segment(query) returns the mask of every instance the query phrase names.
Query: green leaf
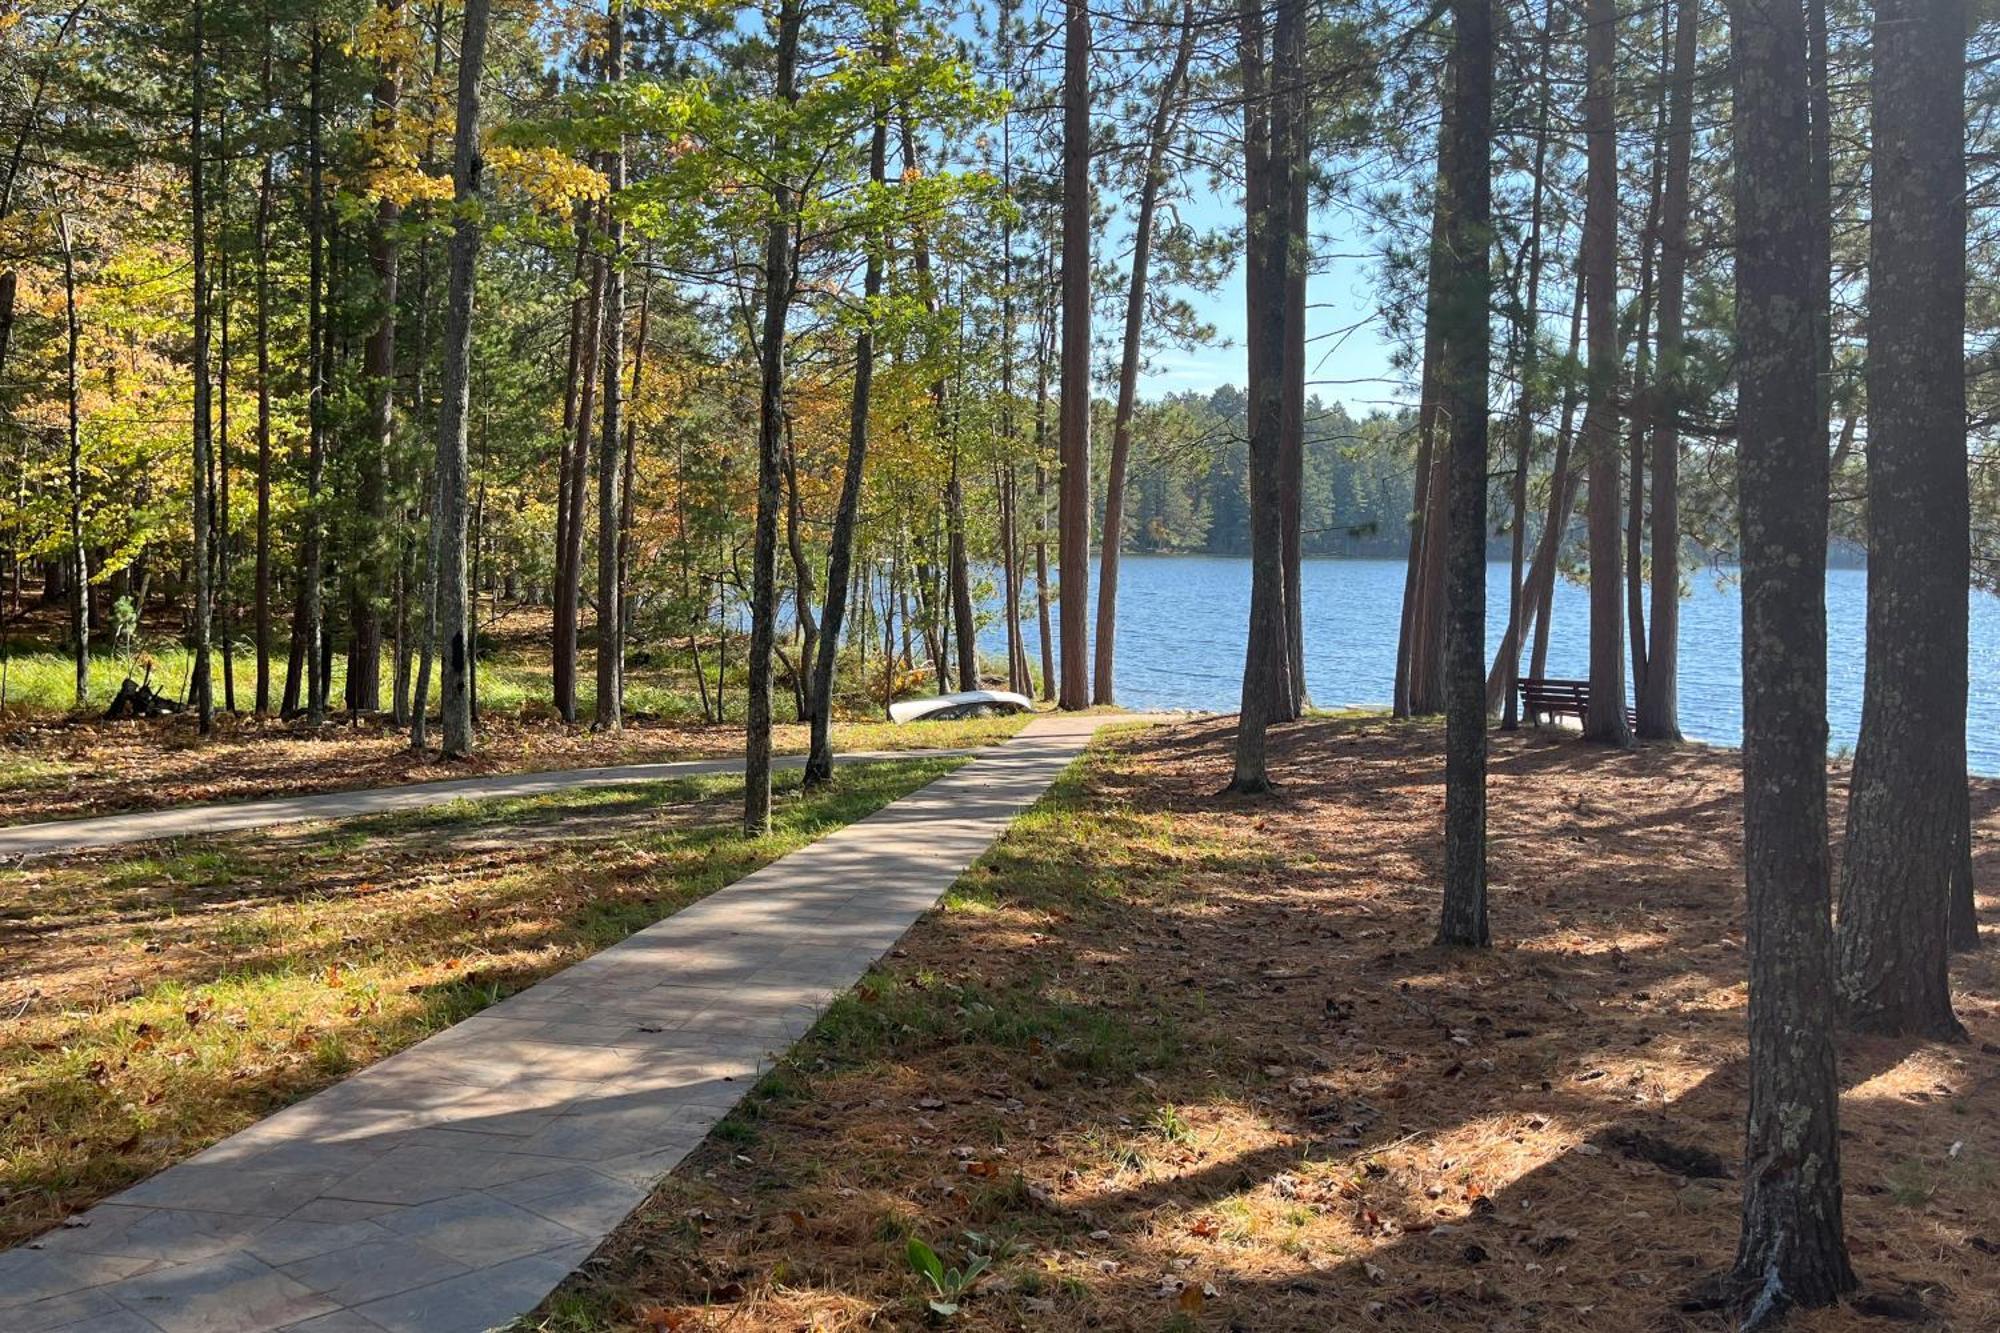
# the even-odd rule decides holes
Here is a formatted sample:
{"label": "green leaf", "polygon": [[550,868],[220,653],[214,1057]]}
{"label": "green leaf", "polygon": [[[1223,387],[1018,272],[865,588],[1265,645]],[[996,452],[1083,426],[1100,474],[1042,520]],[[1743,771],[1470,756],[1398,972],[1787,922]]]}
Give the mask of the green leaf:
{"label": "green leaf", "polygon": [[935,1251],[920,1238],[912,1237],[908,1243],[906,1251],[907,1261],[913,1270],[928,1279],[941,1294],[944,1290],[944,1266]]}

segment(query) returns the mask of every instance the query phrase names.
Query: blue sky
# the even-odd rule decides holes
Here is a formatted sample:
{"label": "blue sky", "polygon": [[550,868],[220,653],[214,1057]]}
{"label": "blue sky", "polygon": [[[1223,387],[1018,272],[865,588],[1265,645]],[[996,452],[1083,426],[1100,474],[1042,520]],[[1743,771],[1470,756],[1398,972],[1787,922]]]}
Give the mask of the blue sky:
{"label": "blue sky", "polygon": [[[1370,263],[1346,256],[1367,252],[1370,244],[1360,225],[1341,211],[1323,209],[1312,219],[1316,250],[1339,257],[1318,264],[1308,286],[1308,391],[1328,402],[1339,401],[1356,417],[1403,403],[1409,396],[1391,364],[1391,350],[1379,322]],[[1142,395],[1211,390],[1222,384],[1244,384],[1244,290],[1240,266],[1216,292],[1190,294],[1191,303],[1219,333],[1215,344],[1193,350],[1165,349],[1156,354],[1141,383]],[[1240,225],[1240,200],[1230,195],[1214,194],[1182,207],[1183,217],[1194,226]]]}

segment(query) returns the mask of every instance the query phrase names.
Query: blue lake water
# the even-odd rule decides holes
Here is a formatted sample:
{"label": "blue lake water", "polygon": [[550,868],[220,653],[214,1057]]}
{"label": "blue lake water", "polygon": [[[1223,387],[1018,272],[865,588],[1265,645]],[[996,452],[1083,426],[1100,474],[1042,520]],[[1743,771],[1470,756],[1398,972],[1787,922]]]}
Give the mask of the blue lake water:
{"label": "blue lake water", "polygon": [[[1124,707],[1233,711],[1239,704],[1250,567],[1244,558],[1126,555],[1121,562],[1116,692]],[[1404,573],[1399,560],[1307,560],[1302,568],[1307,683],[1312,702],[1323,707],[1386,705],[1391,702]],[[1734,746],[1741,741],[1740,603],[1731,572],[1702,568],[1687,576],[1692,589],[1681,610],[1680,710],[1683,732],[1693,739]],[[1866,573],[1858,568],[1829,570],[1827,589],[1830,741],[1836,752],[1852,749],[1857,734],[1863,686]],[[1969,766],[1974,773],[2000,776],[2000,598],[1975,591],[1971,606],[1971,686],[1968,723]],[[1547,673],[1553,676],[1587,676],[1587,590],[1576,582],[1557,581]],[[1488,658],[1496,650],[1506,619],[1508,568],[1496,562],[1488,568]],[[996,623],[982,633],[982,647],[1004,659],[1004,639]],[[1037,652],[1030,601],[1028,624],[1030,661]]]}

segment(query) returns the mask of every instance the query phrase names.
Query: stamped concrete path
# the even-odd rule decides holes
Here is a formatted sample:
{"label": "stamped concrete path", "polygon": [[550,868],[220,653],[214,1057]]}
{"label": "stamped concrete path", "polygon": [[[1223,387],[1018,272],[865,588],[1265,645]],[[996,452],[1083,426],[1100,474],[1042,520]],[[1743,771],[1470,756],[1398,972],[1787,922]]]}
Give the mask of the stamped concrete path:
{"label": "stamped concrete path", "polygon": [[[214,834],[295,822],[341,819],[426,808],[464,799],[484,800],[524,797],[558,791],[741,773],[743,760],[726,758],[548,771],[456,779],[254,801],[187,806],[40,823],[0,827],[0,861],[162,839]],[[860,752],[839,756],[846,763],[975,755],[978,750],[942,748]],[[804,755],[774,757],[774,769],[802,768]]]}
{"label": "stamped concrete path", "polygon": [[526,1313],[574,1269],[744,1094],[771,1059],[805,1033],[823,1007],[862,975],[1081,751],[1102,718],[1044,718],[950,774],[465,1021],[249,1128],[11,1252],[0,1253],[0,1328],[10,1333],[479,1333]]}

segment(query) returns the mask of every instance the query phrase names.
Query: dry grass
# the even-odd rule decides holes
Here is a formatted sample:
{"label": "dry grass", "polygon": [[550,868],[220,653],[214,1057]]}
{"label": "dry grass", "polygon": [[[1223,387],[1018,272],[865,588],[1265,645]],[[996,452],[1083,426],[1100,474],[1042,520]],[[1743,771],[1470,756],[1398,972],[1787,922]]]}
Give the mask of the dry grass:
{"label": "dry grass", "polygon": [[832,791],[801,796],[795,774],[780,774],[775,833],[752,841],[739,833],[740,780],[703,779],[447,806],[416,813],[156,844],[0,871],[0,1244],[0,1248],[612,942],[951,769],[961,760],[924,759],[846,768]]}
{"label": "dry grass", "polygon": [[[0,825],[214,801],[245,800],[495,774],[741,755],[744,735],[740,724],[637,723],[610,737],[552,722],[488,715],[473,759],[455,763],[409,750],[406,736],[375,721],[308,732],[300,725],[218,716],[216,735],[204,741],[186,717],[115,723],[80,720],[23,723],[0,729]],[[1026,717],[1008,716],[952,722],[835,724],[836,751],[948,748],[998,743],[1021,729]],[[804,753],[808,739],[803,725],[785,724],[774,729],[778,753]]]}
{"label": "dry grass", "polygon": [[[1092,1329],[1680,1330],[1721,1327],[1679,1303],[1733,1252],[1738,1184],[1704,1175],[1703,1153],[1735,1170],[1744,1100],[1739,780],[1734,755],[1692,746],[1609,753],[1550,736],[1496,737],[1492,769],[1494,950],[1474,954],[1433,947],[1442,795],[1435,730],[1339,719],[1292,726],[1273,736],[1280,794],[1258,802],[1215,796],[1226,778],[1226,723],[1182,723],[1103,746],[1003,842],[612,1241],[534,1322],[553,1333],[587,1330]],[[1849,1042],[1843,1056],[1848,1237],[1871,1294],[1918,1297],[1962,1330],[2000,1328],[2000,1020],[1991,953],[1962,960],[1958,1000],[1975,1040],[1962,1048]],[[959,1268],[983,1254],[991,1265],[947,1322],[905,1255],[914,1236]],[[1982,880],[2000,873],[2000,789],[1977,792]],[[1806,1333],[1879,1327],[1858,1308],[1798,1317]],[[1661,1143],[1689,1155],[1656,1165]]]}

